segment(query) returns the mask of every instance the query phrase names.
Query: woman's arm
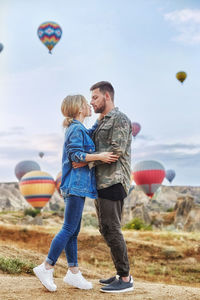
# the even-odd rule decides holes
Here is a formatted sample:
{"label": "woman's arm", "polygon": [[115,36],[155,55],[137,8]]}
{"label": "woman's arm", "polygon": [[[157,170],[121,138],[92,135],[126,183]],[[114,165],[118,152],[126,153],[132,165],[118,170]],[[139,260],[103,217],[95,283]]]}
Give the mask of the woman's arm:
{"label": "woman's arm", "polygon": [[89,154],[85,152],[84,151],[83,143],[84,137],[83,138],[84,133],[78,128],[74,128],[69,137],[66,144],[66,148],[67,154],[69,158],[72,162],[78,162],[76,163],[83,162],[88,162],[100,160],[106,163],[110,163],[116,161],[118,158],[118,156],[113,154],[112,152],[104,152],[96,154]]}
{"label": "woman's arm", "polygon": [[111,152],[100,152],[102,153],[94,154],[96,153],[92,154],[86,154],[85,161],[88,162],[95,161],[99,161],[99,160],[105,163],[110,163],[114,162],[119,159],[118,158],[119,156],[114,154]]}

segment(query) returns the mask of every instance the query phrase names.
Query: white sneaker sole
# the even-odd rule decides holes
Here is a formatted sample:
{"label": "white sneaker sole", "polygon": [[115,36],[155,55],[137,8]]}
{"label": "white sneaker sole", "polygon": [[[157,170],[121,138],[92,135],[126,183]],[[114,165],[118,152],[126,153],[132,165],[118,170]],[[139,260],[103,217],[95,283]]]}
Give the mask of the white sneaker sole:
{"label": "white sneaker sole", "polygon": [[67,284],[71,286],[73,286],[80,289],[87,290],[94,288],[92,287],[94,286],[88,287],[82,287],[78,286],[78,284],[70,282],[69,282],[64,278],[63,277],[63,281]]}
{"label": "white sneaker sole", "polygon": [[40,272],[38,272],[37,267],[32,269],[34,270],[33,271],[36,276],[40,281],[45,288],[49,291],[51,292],[55,292],[57,288],[54,289],[50,287],[44,282],[43,283],[42,279],[40,279],[39,275],[40,277]]}
{"label": "white sneaker sole", "polygon": [[120,293],[129,292],[134,290],[134,287],[131,287],[126,289],[120,290],[104,290],[100,289],[101,292],[108,293]]}

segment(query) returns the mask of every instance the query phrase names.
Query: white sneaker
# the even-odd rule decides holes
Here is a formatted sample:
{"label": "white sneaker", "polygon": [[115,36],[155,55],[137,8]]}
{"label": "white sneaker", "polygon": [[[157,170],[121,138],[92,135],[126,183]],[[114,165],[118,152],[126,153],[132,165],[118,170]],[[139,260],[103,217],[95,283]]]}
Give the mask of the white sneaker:
{"label": "white sneaker", "polygon": [[42,263],[42,264],[34,268],[33,267],[33,271],[42,284],[46,287],[47,290],[52,291],[50,292],[56,291],[57,287],[54,283],[53,278],[53,268],[48,270],[46,269],[45,264],[46,263]]}
{"label": "white sneaker", "polygon": [[69,269],[66,275],[63,279],[64,282],[68,284],[78,288],[81,289],[92,289],[92,283],[86,280],[82,275],[80,271],[74,275]]}

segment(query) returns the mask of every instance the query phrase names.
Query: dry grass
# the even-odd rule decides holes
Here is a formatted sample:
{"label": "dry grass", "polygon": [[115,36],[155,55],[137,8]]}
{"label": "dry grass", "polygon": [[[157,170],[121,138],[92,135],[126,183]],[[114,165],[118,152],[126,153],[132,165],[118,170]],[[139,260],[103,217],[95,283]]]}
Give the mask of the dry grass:
{"label": "dry grass", "polygon": [[[126,240],[131,268],[131,273],[138,279],[154,282],[161,282],[171,284],[188,285],[196,287],[200,287],[200,233],[168,232],[156,231],[158,232],[123,231]],[[8,225],[0,225],[0,256],[7,258],[16,258],[20,260],[26,260],[34,264],[40,263],[45,257],[47,253],[52,239],[54,235],[59,229],[61,225],[56,226],[28,226]],[[79,236],[79,263],[84,274],[89,278],[98,278],[105,275],[113,275],[115,272],[108,249],[104,241],[96,229],[87,228],[83,228]],[[66,265],[65,256],[63,253],[58,262],[56,269],[56,276],[59,277],[64,275],[66,271]],[[52,220],[50,224],[55,224],[55,220]],[[15,221],[17,216],[14,214]]]}

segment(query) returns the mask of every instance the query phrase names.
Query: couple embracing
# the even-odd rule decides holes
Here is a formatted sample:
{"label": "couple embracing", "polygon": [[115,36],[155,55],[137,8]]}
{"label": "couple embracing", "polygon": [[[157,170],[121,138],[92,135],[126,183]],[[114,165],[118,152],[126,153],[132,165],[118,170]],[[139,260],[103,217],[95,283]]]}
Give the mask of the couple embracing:
{"label": "couple embracing", "polygon": [[34,273],[45,287],[50,291],[56,291],[57,288],[53,279],[53,274],[54,266],[62,251],[65,250],[68,266],[68,270],[66,275],[63,279],[65,283],[80,289],[92,289],[92,283],[85,279],[79,269],[77,257],[77,239],[80,229],[85,197],[89,197],[94,199],[99,225],[99,229],[105,241],[110,249],[111,255],[116,271],[116,275],[112,277],[104,279],[100,279],[98,282],[104,286],[99,291],[104,292],[115,293],[133,291],[133,280],[130,274],[129,264],[126,245],[121,230],[121,219],[124,199],[127,195],[130,185],[131,146],[132,134],[131,123],[127,116],[118,110],[114,103],[114,88],[108,81],[102,81],[93,85],[90,89],[92,95],[90,104],[92,105],[95,113],[100,113],[99,117],[91,129],[86,129],[83,124],[85,117],[91,116],[91,107],[82,95],[67,96],[63,101],[61,107],[61,111],[65,118],[62,125],[66,128],[62,160],[62,179],[60,188],[65,202],[65,209],[64,222],[62,228],[52,241],[46,260],[40,265],[33,269]]}

